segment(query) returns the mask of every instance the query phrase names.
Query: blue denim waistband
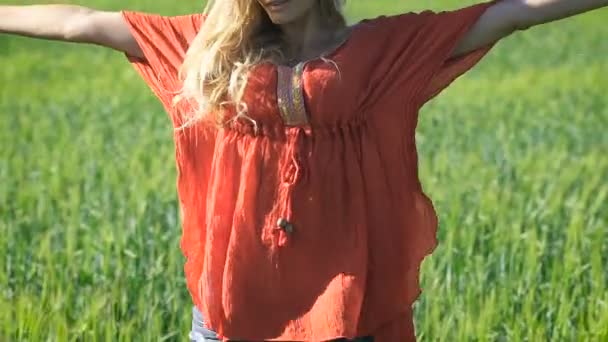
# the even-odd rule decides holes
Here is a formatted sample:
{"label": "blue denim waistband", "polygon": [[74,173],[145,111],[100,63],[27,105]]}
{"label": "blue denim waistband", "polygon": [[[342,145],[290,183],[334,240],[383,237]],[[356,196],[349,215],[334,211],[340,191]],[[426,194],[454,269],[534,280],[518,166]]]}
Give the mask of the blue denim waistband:
{"label": "blue denim waistband", "polygon": [[[192,322],[192,329],[189,335],[190,342],[199,342],[216,341],[220,341],[216,333],[206,328],[203,315],[196,307],[193,307],[192,312],[193,317]],[[349,341],[354,342],[373,342],[373,337],[364,337],[353,340],[348,340],[344,339],[334,340],[337,342],[345,342]]]}

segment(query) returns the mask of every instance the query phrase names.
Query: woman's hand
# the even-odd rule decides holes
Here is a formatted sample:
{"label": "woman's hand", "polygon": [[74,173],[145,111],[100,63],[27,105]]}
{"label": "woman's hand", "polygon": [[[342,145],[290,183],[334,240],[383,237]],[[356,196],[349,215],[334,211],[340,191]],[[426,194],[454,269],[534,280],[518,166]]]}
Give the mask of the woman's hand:
{"label": "woman's hand", "polygon": [[603,7],[608,6],[608,0],[503,0],[490,7],[458,45],[453,56],[458,56],[470,52],[501,39],[518,30],[524,30],[533,26],[546,23],[565,18]]}
{"label": "woman's hand", "polygon": [[109,12],[99,11],[84,7],[68,5],[33,5],[31,6],[0,6],[0,33],[6,33],[38,38],[71,42],[95,44],[124,52],[136,57],[143,57],[141,50],[131,34],[120,12]]}

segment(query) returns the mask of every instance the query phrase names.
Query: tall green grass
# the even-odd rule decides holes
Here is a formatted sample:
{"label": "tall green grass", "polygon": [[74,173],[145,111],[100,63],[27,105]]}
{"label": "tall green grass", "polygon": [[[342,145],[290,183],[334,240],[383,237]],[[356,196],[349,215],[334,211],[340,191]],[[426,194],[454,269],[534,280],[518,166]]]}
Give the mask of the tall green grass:
{"label": "tall green grass", "polygon": [[[425,107],[421,115],[418,138],[422,181],[440,213],[440,247],[425,263],[421,274],[424,292],[416,307],[417,331],[422,341],[608,341],[608,133],[608,27],[606,10],[515,35],[501,43],[478,67]],[[171,127],[160,105],[119,53],[89,47],[1,36],[0,45],[0,341],[131,341],[184,340],[190,323],[190,303],[182,273],[183,260],[178,247],[180,228],[174,183],[175,173]],[[351,19],[425,8],[441,9],[467,5],[472,1],[356,1],[348,5]],[[168,14],[188,13],[202,8],[195,2],[94,0],[79,3],[105,9],[129,8]]]}

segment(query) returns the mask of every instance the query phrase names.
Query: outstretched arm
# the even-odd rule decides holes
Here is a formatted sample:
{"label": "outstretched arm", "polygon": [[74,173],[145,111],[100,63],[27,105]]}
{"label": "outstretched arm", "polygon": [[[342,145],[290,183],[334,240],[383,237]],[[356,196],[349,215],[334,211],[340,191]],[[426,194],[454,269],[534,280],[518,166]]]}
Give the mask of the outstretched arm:
{"label": "outstretched arm", "polygon": [[100,45],[124,52],[136,57],[143,57],[141,50],[131,34],[120,12],[107,12],[94,10],[86,7],[67,5],[33,5],[31,6],[0,6],[0,33],[6,33],[38,38]]}
{"label": "outstretched arm", "polygon": [[454,57],[468,53],[505,37],[518,30],[524,30],[533,26],[546,23],[565,18],[603,7],[608,6],[608,0],[502,0],[490,7],[480,18],[459,44],[452,55]]}

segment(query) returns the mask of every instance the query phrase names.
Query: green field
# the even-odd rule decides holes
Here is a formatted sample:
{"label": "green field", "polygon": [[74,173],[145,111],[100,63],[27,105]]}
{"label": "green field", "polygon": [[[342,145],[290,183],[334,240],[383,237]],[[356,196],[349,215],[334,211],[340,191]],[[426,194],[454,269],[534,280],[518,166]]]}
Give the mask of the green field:
{"label": "green field", "polygon": [[[417,333],[421,341],[608,341],[608,40],[608,9],[518,34],[504,41],[474,70],[425,107],[421,115],[418,138],[422,181],[440,215],[439,248],[424,264],[422,278],[424,293],[416,307]],[[183,277],[171,125],[158,102],[120,54],[99,48],[0,36],[0,341],[184,341],[189,327],[191,305]],[[411,10],[453,8],[473,3],[468,1],[353,0],[348,9],[351,20]],[[201,10],[197,1],[89,0],[78,3],[105,9],[129,8],[171,15]],[[35,2],[0,0],[0,4]]]}

